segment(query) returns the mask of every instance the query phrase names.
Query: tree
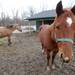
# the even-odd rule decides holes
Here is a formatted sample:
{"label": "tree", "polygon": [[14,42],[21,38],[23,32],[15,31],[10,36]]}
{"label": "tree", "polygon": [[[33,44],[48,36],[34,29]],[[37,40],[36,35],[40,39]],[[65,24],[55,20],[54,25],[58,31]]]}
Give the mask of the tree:
{"label": "tree", "polygon": [[30,17],[34,15],[36,11],[35,11],[33,7],[29,7],[29,13]]}
{"label": "tree", "polygon": [[1,20],[0,24],[3,25],[5,25],[5,17],[6,19],[5,14],[2,10],[1,15]]}
{"label": "tree", "polygon": [[13,19],[14,24],[15,23],[19,23],[19,11],[14,9],[13,11],[12,9]]}
{"label": "tree", "polygon": [[26,19],[28,16],[28,12],[23,10],[21,14],[21,16],[22,20]]}

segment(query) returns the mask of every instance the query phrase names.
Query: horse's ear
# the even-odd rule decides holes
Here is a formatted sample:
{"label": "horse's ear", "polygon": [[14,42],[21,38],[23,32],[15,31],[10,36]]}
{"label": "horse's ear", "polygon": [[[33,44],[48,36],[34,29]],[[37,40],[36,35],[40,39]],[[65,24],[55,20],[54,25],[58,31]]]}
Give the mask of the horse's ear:
{"label": "horse's ear", "polygon": [[74,5],[71,10],[75,16],[75,5]]}
{"label": "horse's ear", "polygon": [[62,1],[61,1],[57,4],[56,8],[56,12],[58,17],[64,12],[63,10]]}

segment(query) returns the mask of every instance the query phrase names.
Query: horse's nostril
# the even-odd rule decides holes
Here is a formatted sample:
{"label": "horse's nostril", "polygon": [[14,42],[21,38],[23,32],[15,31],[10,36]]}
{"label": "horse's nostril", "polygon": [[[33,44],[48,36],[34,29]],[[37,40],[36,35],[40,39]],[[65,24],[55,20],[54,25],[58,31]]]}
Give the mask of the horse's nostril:
{"label": "horse's nostril", "polygon": [[18,30],[21,32],[22,32],[22,30]]}
{"label": "horse's nostril", "polygon": [[69,58],[67,57],[65,57],[64,62],[67,63],[69,62]]}
{"label": "horse's nostril", "polygon": [[21,32],[23,31],[21,30],[20,30]]}

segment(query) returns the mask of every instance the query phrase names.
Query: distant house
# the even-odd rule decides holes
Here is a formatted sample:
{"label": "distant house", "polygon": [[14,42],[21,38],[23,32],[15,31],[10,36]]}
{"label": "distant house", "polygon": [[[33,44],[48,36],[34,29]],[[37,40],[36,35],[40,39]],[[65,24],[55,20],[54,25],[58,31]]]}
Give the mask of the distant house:
{"label": "distant house", "polygon": [[32,16],[27,18],[26,20],[32,21],[36,21],[36,28],[38,29],[40,25],[45,24],[51,24],[53,22],[56,15],[56,14],[55,10],[46,10],[48,11],[43,11]]}

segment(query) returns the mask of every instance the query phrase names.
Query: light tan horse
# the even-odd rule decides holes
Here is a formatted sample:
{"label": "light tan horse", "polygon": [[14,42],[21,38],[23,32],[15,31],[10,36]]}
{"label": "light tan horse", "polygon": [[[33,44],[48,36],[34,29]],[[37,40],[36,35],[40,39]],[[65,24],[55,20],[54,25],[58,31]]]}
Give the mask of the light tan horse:
{"label": "light tan horse", "polygon": [[[56,55],[58,52],[61,57],[64,63],[68,63],[72,60],[73,54],[73,49],[72,51],[73,43],[74,36],[75,30],[75,6],[68,10],[69,9],[65,9],[64,11],[61,0],[57,5],[56,8],[57,17],[55,18],[54,22],[50,27],[49,25],[45,26],[44,25],[40,27],[40,29],[39,36],[42,47],[42,48],[47,56],[47,69],[49,70],[51,68],[55,69],[53,68],[55,68],[54,64],[54,60],[56,56]],[[52,62],[50,59],[50,54],[52,51]],[[51,66],[49,62],[49,60],[51,62]]]}
{"label": "light tan horse", "polygon": [[4,27],[0,27],[0,38],[8,37],[8,45],[11,45],[11,36],[13,31],[17,30],[22,31],[21,28],[21,26],[17,24],[13,24],[15,25],[12,25]]}

